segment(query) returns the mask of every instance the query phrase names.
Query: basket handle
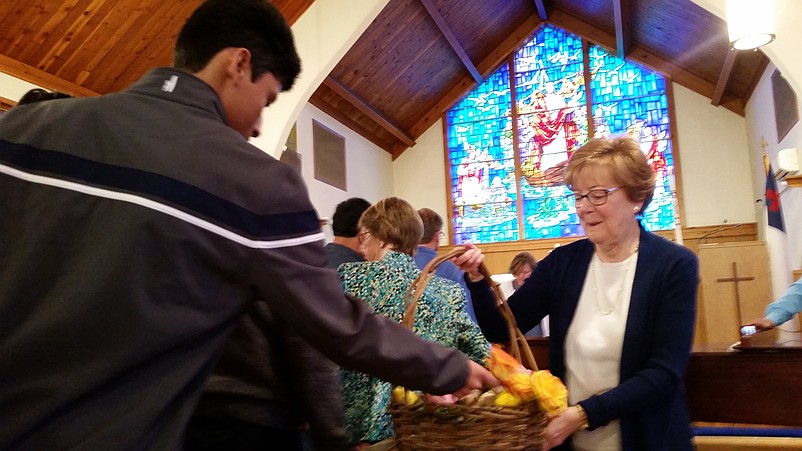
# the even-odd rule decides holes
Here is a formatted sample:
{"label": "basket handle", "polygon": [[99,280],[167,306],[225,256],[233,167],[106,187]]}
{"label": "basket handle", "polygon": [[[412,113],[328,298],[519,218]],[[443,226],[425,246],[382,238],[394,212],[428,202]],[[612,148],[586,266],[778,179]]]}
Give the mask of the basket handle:
{"label": "basket handle", "polygon": [[[478,269],[490,285],[495,298],[497,307],[506,323],[510,340],[511,353],[519,362],[527,363],[531,370],[537,371],[538,367],[525,337],[518,327],[515,319],[498,284],[492,279],[491,274],[485,264],[481,263]],[[405,310],[401,323],[410,330],[413,330],[414,314],[418,302],[430,280],[434,277],[436,268],[444,262],[461,255],[468,250],[459,245],[446,254],[434,258],[426,265],[419,275],[408,288],[404,296]]]}

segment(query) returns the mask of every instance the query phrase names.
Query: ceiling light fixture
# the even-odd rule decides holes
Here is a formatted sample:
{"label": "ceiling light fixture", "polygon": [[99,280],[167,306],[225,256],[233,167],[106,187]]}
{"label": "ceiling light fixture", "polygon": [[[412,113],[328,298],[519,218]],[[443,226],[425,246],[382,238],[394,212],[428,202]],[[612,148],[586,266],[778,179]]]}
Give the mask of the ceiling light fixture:
{"label": "ceiling light fixture", "polygon": [[729,39],[731,47],[737,50],[755,49],[771,42],[775,39],[774,28],[775,15],[774,0],[726,0]]}

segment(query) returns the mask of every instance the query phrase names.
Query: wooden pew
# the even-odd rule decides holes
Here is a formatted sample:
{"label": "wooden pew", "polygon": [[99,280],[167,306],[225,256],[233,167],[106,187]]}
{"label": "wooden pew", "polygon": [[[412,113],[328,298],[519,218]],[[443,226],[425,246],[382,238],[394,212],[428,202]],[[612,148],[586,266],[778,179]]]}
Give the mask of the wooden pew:
{"label": "wooden pew", "polygon": [[[711,346],[693,351],[685,379],[688,403],[692,422],[728,423],[802,427],[802,346],[775,347],[771,334],[758,334],[751,339],[746,339],[738,351],[727,351],[727,346]],[[540,369],[548,369],[548,338],[527,338]]]}
{"label": "wooden pew", "polygon": [[776,330],[743,338],[736,351],[727,351],[720,346],[694,350],[685,378],[688,402],[692,421],[755,424],[802,427],[802,347],[797,343],[790,343],[786,346],[777,345]]}

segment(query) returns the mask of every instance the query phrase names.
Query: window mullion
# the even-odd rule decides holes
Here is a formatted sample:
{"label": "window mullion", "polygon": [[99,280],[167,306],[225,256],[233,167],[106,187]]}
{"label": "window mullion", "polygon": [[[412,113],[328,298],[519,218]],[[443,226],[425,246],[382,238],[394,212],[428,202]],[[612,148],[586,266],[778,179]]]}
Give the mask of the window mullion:
{"label": "window mullion", "polygon": [[509,67],[509,80],[511,107],[511,119],[514,163],[516,187],[516,208],[518,232],[518,239],[523,240],[525,235],[523,206],[523,196],[521,188],[521,181],[523,176],[520,161],[521,161],[519,143],[516,83],[515,52],[510,54],[508,61]]}
{"label": "window mullion", "polygon": [[591,79],[592,75],[590,65],[590,46],[587,40],[583,38],[582,43],[583,60],[584,84],[586,96],[586,104],[587,120],[588,124],[587,129],[587,140],[592,139],[595,135],[595,129],[593,109],[593,99],[591,85]]}

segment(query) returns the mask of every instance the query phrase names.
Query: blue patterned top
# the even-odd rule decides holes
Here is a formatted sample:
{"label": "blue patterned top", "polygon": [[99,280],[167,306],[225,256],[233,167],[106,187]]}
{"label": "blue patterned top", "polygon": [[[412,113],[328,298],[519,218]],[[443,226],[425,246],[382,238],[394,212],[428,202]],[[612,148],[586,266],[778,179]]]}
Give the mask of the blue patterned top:
{"label": "blue patterned top", "polygon": [[[490,345],[479,328],[469,317],[465,308],[465,295],[460,285],[436,275],[428,284],[417,306],[413,331],[422,337],[462,351],[471,359],[481,364],[489,353]],[[420,272],[410,255],[389,251],[382,260],[359,263],[346,263],[340,266],[338,271],[343,281],[344,291],[368,302],[378,314],[401,321],[404,310],[404,294]],[[343,388],[342,396],[345,406],[346,426],[351,442],[376,442],[392,436],[393,430],[388,408],[392,389],[391,384],[359,372],[341,369],[341,379]]]}

